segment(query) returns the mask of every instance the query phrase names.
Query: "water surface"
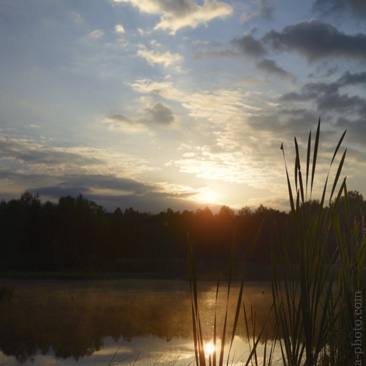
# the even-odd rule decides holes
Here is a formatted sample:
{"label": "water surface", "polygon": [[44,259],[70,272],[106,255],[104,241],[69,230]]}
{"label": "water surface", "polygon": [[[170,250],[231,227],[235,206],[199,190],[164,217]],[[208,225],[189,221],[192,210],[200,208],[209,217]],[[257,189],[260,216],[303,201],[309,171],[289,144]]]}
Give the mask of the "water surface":
{"label": "water surface", "polygon": [[[187,365],[194,361],[190,296],[188,281],[158,280],[71,281],[35,280],[23,281],[7,280],[0,283],[15,287],[13,299],[0,302],[0,365],[95,365],[108,365],[112,359],[126,365],[139,364],[149,365],[177,363]],[[244,288],[244,300],[248,313],[255,313],[257,322],[255,333],[258,332],[266,317],[271,304],[271,291],[269,283],[256,283],[250,282]],[[202,282],[199,286],[199,302],[205,340],[208,342],[212,340],[216,287],[216,283]],[[232,354],[238,359],[248,354],[247,340],[244,334],[244,321],[242,316]],[[222,286],[217,308],[219,324],[217,328],[221,331],[225,308],[226,289]],[[233,322],[239,285],[235,283],[229,304],[229,325]],[[271,338],[270,326],[265,336]]]}

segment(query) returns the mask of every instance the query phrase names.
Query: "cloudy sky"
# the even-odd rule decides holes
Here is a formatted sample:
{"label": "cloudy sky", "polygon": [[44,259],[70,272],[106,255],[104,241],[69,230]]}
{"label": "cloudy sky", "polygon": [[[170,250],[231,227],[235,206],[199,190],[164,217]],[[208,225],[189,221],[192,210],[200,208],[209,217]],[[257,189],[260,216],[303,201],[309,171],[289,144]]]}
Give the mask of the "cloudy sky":
{"label": "cloudy sky", "polygon": [[346,128],[347,134],[343,144],[348,153],[342,176],[347,176],[348,188],[366,194],[366,2],[362,0],[317,0],[313,1],[269,0],[87,0],[0,0],[0,199],[17,198],[27,189],[40,194],[42,200],[56,200],[61,196],[82,194],[109,209],[132,207],[141,211],[160,212],[170,207],[174,210],[195,209],[199,207],[228,205],[234,209],[262,204],[273,208],[288,209],[287,191],[281,147],[284,142],[289,167],[293,166],[293,137],[297,136],[304,157],[309,129],[314,133],[319,116],[322,124],[318,183],[322,182],[337,141]]}

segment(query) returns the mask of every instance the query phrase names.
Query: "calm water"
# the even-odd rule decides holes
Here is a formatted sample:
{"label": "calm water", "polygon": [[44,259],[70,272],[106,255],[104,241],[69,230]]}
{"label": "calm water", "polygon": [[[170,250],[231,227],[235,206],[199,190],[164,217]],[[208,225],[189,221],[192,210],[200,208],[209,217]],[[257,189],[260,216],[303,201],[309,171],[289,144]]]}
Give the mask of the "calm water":
{"label": "calm water", "polygon": [[[1,281],[0,285],[4,284],[15,287],[13,299],[0,303],[0,365],[92,365],[108,365],[112,359],[122,365],[144,365],[169,364],[173,361],[177,364],[188,365],[194,361],[189,283],[182,281],[158,280],[115,280],[111,281]],[[271,303],[271,291],[269,283],[248,283],[244,290],[244,300],[249,314],[252,308],[256,315],[257,331],[266,317]],[[212,338],[215,303],[216,284],[207,282],[199,283],[200,298],[200,311],[205,339],[208,343]],[[238,364],[248,354],[248,346],[244,331],[244,322],[242,317],[235,340],[233,354]],[[218,308],[220,323],[217,328],[221,331],[225,304],[226,289],[222,287]],[[234,317],[238,290],[238,285],[233,288],[232,299],[229,303],[229,313]],[[266,336],[271,338],[270,326]],[[230,316],[228,324],[233,324]]]}

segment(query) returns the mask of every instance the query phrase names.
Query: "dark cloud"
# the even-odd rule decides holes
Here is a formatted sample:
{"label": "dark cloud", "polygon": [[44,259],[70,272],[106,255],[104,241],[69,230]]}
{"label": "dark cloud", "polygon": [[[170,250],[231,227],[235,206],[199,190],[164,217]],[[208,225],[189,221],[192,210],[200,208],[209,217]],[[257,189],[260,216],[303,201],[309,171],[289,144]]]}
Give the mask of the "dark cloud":
{"label": "dark cloud", "polygon": [[161,103],[156,103],[153,107],[145,109],[146,115],[145,120],[146,118],[146,122],[150,123],[166,125],[170,124],[174,121],[174,117],[172,111],[167,107]]}
{"label": "dark cloud", "polygon": [[309,78],[329,77],[333,75],[339,70],[339,66],[338,65],[328,66],[328,62],[325,61],[325,62],[317,66],[315,71],[309,74]]}
{"label": "dark cloud", "polygon": [[322,95],[330,94],[333,95],[337,93],[339,89],[339,85],[335,83],[328,84],[324,83],[306,83],[302,88],[300,93],[294,92],[287,93],[281,96],[280,100],[290,102],[303,101],[307,101],[318,98]]}
{"label": "dark cloud", "polygon": [[131,179],[123,178],[119,178],[112,175],[85,175],[66,175],[62,177],[62,182],[56,185],[41,187],[34,189],[41,194],[54,198],[67,194],[72,194],[66,192],[73,192],[73,194],[86,194],[91,192],[91,189],[106,189],[118,191],[125,191],[135,195],[143,195],[156,189],[152,186],[147,185]]}
{"label": "dark cloud", "polygon": [[362,61],[366,60],[366,34],[347,35],[341,32],[331,25],[322,23],[317,20],[311,20],[309,21],[303,21],[294,25],[285,27],[282,32],[277,32],[273,30],[263,37],[263,41],[268,44],[274,49],[280,51],[298,52],[308,59],[309,63],[323,58],[336,57],[340,57],[348,59],[354,59]]}
{"label": "dark cloud", "polygon": [[246,56],[253,59],[259,59],[265,56],[267,53],[261,41],[256,39],[250,34],[246,34],[242,36],[243,37],[233,39],[231,42],[234,46],[238,48],[241,53]]}
{"label": "dark cloud", "polygon": [[[61,178],[51,176],[43,174],[25,174],[17,172],[5,171],[0,171],[0,180],[12,181],[15,188],[22,186],[27,188],[20,189],[19,195],[27,189],[34,193],[38,193],[43,201],[47,200],[56,201],[61,197],[68,196],[76,197],[81,194],[85,197],[101,205],[109,211],[114,211],[118,206],[122,209],[131,207],[144,212],[149,211],[155,213],[163,211],[170,207],[175,210],[193,210],[199,208],[199,204],[188,199],[197,192],[163,192],[156,186],[142,183],[133,179],[125,178],[121,178],[111,175],[86,174],[72,175],[66,175]],[[0,197],[0,199],[10,200],[14,198],[14,192],[9,193],[2,191]],[[103,193],[98,193],[97,189],[103,189]],[[54,183],[58,180],[62,180],[60,183]],[[104,193],[107,189],[110,193]]]}
{"label": "dark cloud", "polygon": [[334,112],[334,111],[342,113],[355,114],[362,116],[366,115],[366,99],[356,95],[350,96],[347,94],[340,94],[340,89],[342,86],[360,83],[364,83],[365,73],[355,74],[347,73],[335,82],[327,84],[328,83],[308,83],[303,86],[300,93],[293,92],[284,94],[279,100],[283,102],[300,102],[313,101],[317,106],[320,112]]}
{"label": "dark cloud", "polygon": [[85,197],[98,203],[112,213],[118,206],[123,210],[130,207],[141,212],[145,212],[158,213],[164,211],[169,208],[173,209],[175,211],[181,211],[188,210],[193,211],[199,208],[203,208],[201,205],[193,201],[170,196],[163,193],[156,192],[145,196],[130,195],[128,196],[113,196],[101,195],[85,194]]}
{"label": "dark cloud", "polygon": [[151,107],[145,108],[143,112],[143,116],[139,118],[129,118],[121,114],[115,114],[107,117],[107,121],[110,123],[127,123],[131,125],[138,124],[144,124],[149,125],[147,124],[163,125],[167,125],[171,124],[174,120],[174,116],[172,112],[168,107],[161,103],[158,103]]}
{"label": "dark cloud", "polygon": [[260,70],[267,74],[270,74],[278,76],[284,78],[293,78],[293,76],[288,72],[283,69],[277,65],[275,61],[268,59],[265,58],[256,63],[256,67]]}
{"label": "dark cloud", "polygon": [[282,68],[277,65],[275,61],[264,57],[267,53],[267,52],[262,41],[254,38],[252,34],[246,34],[239,38],[234,38],[231,42],[239,51],[241,54],[250,59],[255,60],[257,69],[261,71],[267,75],[272,75],[283,78],[294,78],[291,74]]}
{"label": "dark cloud", "polygon": [[121,114],[113,114],[115,115],[108,116],[108,120],[115,122],[122,122],[133,123],[130,119]]}
{"label": "dark cloud", "polygon": [[353,74],[347,71],[339,80],[339,83],[342,85],[348,85],[365,84],[366,86],[366,72],[364,72]]}
{"label": "dark cloud", "polygon": [[[169,207],[176,210],[198,208],[199,205],[186,199],[195,193],[185,193],[163,192],[159,191],[157,187],[139,182],[132,179],[118,178],[114,176],[92,175],[70,175],[63,177],[63,182],[59,184],[32,188],[31,191],[39,194],[48,199],[56,200],[61,197],[69,195],[75,197],[81,194],[87,198],[96,202],[106,208],[107,210],[112,211],[118,207],[122,209],[132,207],[137,210],[143,211],[158,212],[165,210]],[[92,192],[98,188],[111,190],[110,194],[105,193],[101,194]],[[121,194],[120,191],[125,191],[125,194]]]}
{"label": "dark cloud", "polygon": [[315,10],[319,11],[326,14],[343,14],[347,13],[353,16],[360,17],[366,17],[366,1],[362,0],[316,0],[313,6]]}

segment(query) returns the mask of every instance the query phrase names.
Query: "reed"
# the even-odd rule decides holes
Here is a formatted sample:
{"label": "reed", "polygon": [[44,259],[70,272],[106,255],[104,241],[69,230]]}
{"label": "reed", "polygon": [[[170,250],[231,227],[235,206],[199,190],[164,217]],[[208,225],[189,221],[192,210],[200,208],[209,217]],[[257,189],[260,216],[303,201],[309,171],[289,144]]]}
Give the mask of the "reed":
{"label": "reed", "polygon": [[331,348],[337,350],[336,354],[330,356],[330,361],[336,365],[350,364],[355,365],[364,365],[366,362],[365,350],[366,352],[365,325],[366,303],[366,230],[364,219],[360,223],[354,219],[349,217],[348,194],[346,185],[343,185],[345,209],[347,216],[346,225],[342,227],[339,217],[333,222],[333,227],[336,234],[339,270],[337,280],[338,294],[337,311],[334,321],[335,326],[330,340]]}
{"label": "reed", "polygon": [[[310,366],[321,364],[340,365],[347,365],[354,360],[352,346],[352,333],[355,311],[355,293],[365,294],[365,234],[360,235],[361,225],[356,221],[352,227],[349,220],[346,228],[341,227],[339,218],[340,202],[344,200],[346,216],[348,217],[347,193],[346,180],[338,185],[347,150],[344,150],[337,167],[333,167],[346,131],[340,137],[329,165],[320,201],[317,205],[312,205],[312,198],[320,137],[320,118],[319,120],[312,150],[311,131],[308,139],[305,180],[303,178],[298,144],[295,137],[295,168],[294,173],[295,181],[294,189],[289,178],[284,148],[282,147],[291,211],[291,223],[284,234],[277,230],[278,242],[280,246],[280,258],[273,255],[273,276],[272,287],[274,307],[282,338],[280,344],[283,364],[291,366],[303,365]],[[328,249],[330,233],[333,233],[337,243],[336,249],[332,252]],[[336,169],[331,187],[327,186],[332,169]],[[361,302],[362,307],[364,312],[365,304]],[[325,205],[328,194],[328,206]],[[333,287],[337,281],[337,290]],[[279,261],[282,265],[280,270]]]}

